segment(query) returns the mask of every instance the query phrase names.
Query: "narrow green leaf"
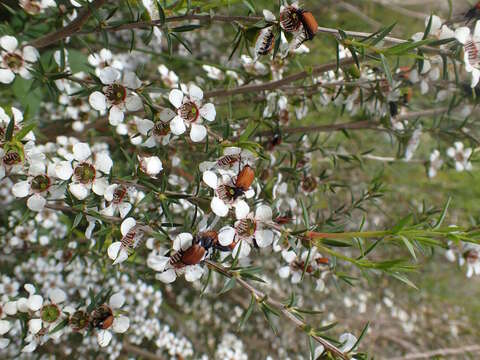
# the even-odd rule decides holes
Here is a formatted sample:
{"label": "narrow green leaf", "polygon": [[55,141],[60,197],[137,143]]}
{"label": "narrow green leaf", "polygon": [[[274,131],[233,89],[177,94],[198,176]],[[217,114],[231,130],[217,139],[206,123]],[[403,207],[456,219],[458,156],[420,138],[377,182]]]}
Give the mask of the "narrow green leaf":
{"label": "narrow green leaf", "polygon": [[389,84],[393,87],[393,80],[391,72],[389,66],[385,57],[383,54],[380,54],[381,61],[383,66],[386,77]]}

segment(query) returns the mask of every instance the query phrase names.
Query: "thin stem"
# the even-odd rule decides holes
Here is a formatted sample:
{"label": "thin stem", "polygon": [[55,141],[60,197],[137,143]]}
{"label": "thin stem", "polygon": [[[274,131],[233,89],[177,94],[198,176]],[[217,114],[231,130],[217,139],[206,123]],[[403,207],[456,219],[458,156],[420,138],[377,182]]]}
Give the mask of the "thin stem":
{"label": "thin stem", "polygon": [[[307,324],[301,319],[294,315],[286,305],[279,301],[271,298],[265,293],[257,289],[241,278],[235,273],[217,263],[210,260],[205,261],[208,267],[230,278],[234,277],[237,283],[248,291],[259,301],[263,301],[274,308],[279,311],[299,328],[303,330],[307,328]],[[319,343],[329,352],[333,355],[345,360],[349,360],[349,356],[325,339],[313,333],[307,334]]]}
{"label": "thin stem", "polygon": [[29,44],[36,48],[42,48],[48,46],[68,37],[76,33],[81,29],[91,16],[94,10],[98,9],[108,1],[106,0],[96,0],[92,3],[79,14],[77,18],[70,23],[64,27],[34,40]]}

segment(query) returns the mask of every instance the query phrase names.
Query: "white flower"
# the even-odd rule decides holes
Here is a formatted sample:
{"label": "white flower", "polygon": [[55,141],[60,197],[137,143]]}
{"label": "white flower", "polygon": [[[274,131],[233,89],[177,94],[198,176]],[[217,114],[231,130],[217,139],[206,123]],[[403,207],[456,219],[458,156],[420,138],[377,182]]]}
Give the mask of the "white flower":
{"label": "white flower", "polygon": [[128,214],[132,207],[132,204],[124,200],[127,194],[128,196],[128,190],[125,186],[118,184],[112,184],[107,187],[105,191],[104,196],[105,200],[110,204],[100,211],[101,214],[109,216],[114,216],[117,211],[118,211],[122,219]]}
{"label": "white flower", "polygon": [[18,42],[16,38],[12,36],[7,35],[0,37],[0,56],[1,60],[0,65],[0,83],[8,84],[14,81],[15,74],[19,74],[22,78],[29,79],[31,76],[29,70],[31,67],[31,63],[36,62],[39,56],[38,51],[31,46],[24,46],[22,49],[18,48]]}
{"label": "white flower", "polygon": [[407,161],[412,159],[413,156],[420,143],[420,139],[422,134],[422,128],[420,124],[419,127],[415,129],[412,135],[407,144],[405,152],[405,158]]}
{"label": "white flower", "polygon": [[341,335],[340,334],[339,341],[341,343],[342,343],[340,350],[345,353],[352,351],[357,341],[356,337],[350,333],[345,333]]}
{"label": "white flower", "polygon": [[158,70],[161,76],[163,82],[170,88],[174,88],[178,87],[179,79],[175,72],[172,72],[174,71],[168,69],[165,65],[162,64],[158,66]]}
{"label": "white flower", "polygon": [[203,70],[205,70],[207,74],[207,77],[214,80],[223,80],[225,79],[225,75],[222,70],[216,67],[204,64],[205,65],[202,65]]}
{"label": "white flower", "polygon": [[249,206],[241,197],[252,198],[255,193],[253,189],[241,189],[236,187],[232,177],[227,174],[222,175],[220,179],[213,171],[208,170],[203,173],[203,181],[210,187],[215,190],[215,195],[211,201],[211,210],[218,216],[223,217],[227,216],[230,209],[234,208],[237,219],[241,219],[247,216],[249,212]]}
{"label": "white flower", "polygon": [[477,21],[474,30],[473,34],[470,33],[470,29],[467,27],[461,27],[455,30],[455,37],[464,47],[464,58],[465,70],[471,73],[472,77],[471,87],[474,88],[478,83],[480,79],[480,22]]}
{"label": "white flower", "polygon": [[104,85],[102,92],[98,91],[93,92],[89,97],[89,102],[93,109],[103,112],[108,109],[109,113],[109,124],[116,126],[123,122],[125,111],[139,111],[143,106],[141,98],[133,91],[141,87],[141,82],[133,72],[124,72],[122,81],[120,81],[122,75],[119,70],[110,66],[101,70],[99,77]]}
{"label": "white flower", "polygon": [[111,312],[114,317],[113,321],[110,327],[106,329],[102,329],[98,331],[97,335],[97,339],[98,343],[101,347],[106,347],[110,342],[112,338],[112,334],[110,330],[116,333],[125,333],[128,329],[130,325],[130,321],[129,318],[123,315],[115,315],[113,311],[120,309],[124,305],[125,301],[125,297],[120,293],[115,293],[110,297],[108,305]]}
{"label": "white flower", "polygon": [[[264,226],[272,221],[272,212],[271,208],[265,205],[261,205],[256,209],[255,214],[251,213],[236,222],[234,232],[237,238],[235,243],[235,247],[233,251],[233,256],[241,258],[248,256],[251,250],[251,246],[262,248],[269,246],[273,243],[274,237],[274,232]],[[221,231],[219,233],[219,241],[221,245],[229,245],[233,242],[233,238],[231,241],[226,240]],[[228,234],[231,231],[227,231]]]}
{"label": "white flower", "polygon": [[480,245],[470,243],[465,245],[463,255],[459,259],[459,263],[462,267],[465,263],[467,267],[466,277],[470,278],[474,275],[480,275]]}
{"label": "white flower", "polygon": [[193,142],[200,142],[206,137],[207,133],[206,127],[202,125],[202,118],[210,122],[215,121],[216,111],[214,105],[211,103],[202,104],[203,92],[198,86],[191,84],[188,89],[188,93],[179,89],[172,89],[169,95],[169,100],[173,106],[177,109],[177,115],[170,121],[170,127],[173,134],[180,135],[185,132],[187,126],[191,126],[190,137]]}
{"label": "white flower", "polygon": [[[282,278],[287,278],[291,276],[291,281],[294,285],[300,282],[304,273],[308,275],[314,274],[321,266],[325,264],[324,259],[321,255],[314,247],[309,251],[305,251],[299,256],[292,250],[282,250],[282,256],[284,260],[288,263],[288,265],[281,267],[278,271],[279,276]],[[320,287],[319,290],[323,290]]]}
{"label": "white flower", "polygon": [[55,1],[53,0],[19,0],[19,4],[25,11],[31,15],[36,15],[44,12],[45,9],[49,7],[56,7],[57,5]]}
{"label": "white flower", "polygon": [[440,152],[436,149],[430,154],[430,159],[428,173],[428,178],[432,178],[436,176],[438,171],[441,167],[443,164],[443,160],[440,156]]}
{"label": "white flower", "polygon": [[93,154],[88,143],[79,143],[73,144],[73,162],[67,161],[60,161],[55,166],[55,172],[57,177],[63,180],[67,180],[71,178],[71,183],[69,185],[70,192],[79,200],[84,200],[89,194],[92,189],[95,194],[102,196],[108,186],[108,180],[101,175],[108,175],[113,165],[113,163],[108,153],[104,151]]}
{"label": "white flower", "polygon": [[455,161],[455,167],[458,172],[465,171],[463,170],[469,171],[472,169],[472,165],[469,159],[472,153],[472,149],[470,148],[465,149],[462,142],[455,142],[453,147],[447,148],[447,155]]}
{"label": "white flower", "polygon": [[194,237],[189,233],[181,233],[175,237],[172,248],[175,253],[171,256],[165,256],[159,255],[154,251],[149,254],[147,261],[147,266],[158,272],[156,276],[157,279],[165,283],[171,283],[175,281],[178,275],[184,274],[186,281],[193,282],[201,278],[204,272],[203,267],[199,264],[187,265],[179,263],[172,264],[174,258],[176,258],[177,254],[181,254],[193,245]]}
{"label": "white flower", "polygon": [[143,144],[143,146],[151,148],[160,145],[165,146],[169,144],[171,137],[171,133],[169,123],[169,121],[175,117],[175,113],[171,110],[166,108],[160,113],[158,121],[154,122],[148,119],[141,119],[137,117],[134,118],[135,124],[138,131],[141,135],[149,137]]}
{"label": "white flower", "polygon": [[101,49],[99,53],[93,53],[88,56],[88,60],[89,64],[95,67],[95,74],[99,77],[103,69],[109,66],[121,71],[124,67],[122,62],[118,59],[114,59],[112,52],[108,49],[103,48],[105,49]]}
{"label": "white flower", "polygon": [[122,240],[114,242],[108,247],[107,252],[110,259],[114,260],[113,264],[115,265],[124,261],[128,258],[129,254],[138,244],[142,236],[142,232],[137,229],[135,219],[129,217],[122,221],[121,228]]}
{"label": "white flower", "polygon": [[38,212],[43,210],[46,203],[45,197],[51,189],[52,185],[52,177],[48,175],[44,164],[38,161],[37,163],[31,164],[28,171],[28,176],[27,180],[20,181],[14,184],[12,188],[12,193],[17,197],[24,197],[29,196],[27,202],[27,206],[30,210]]}
{"label": "white flower", "polygon": [[148,156],[142,157],[138,156],[140,168],[145,174],[149,176],[154,178],[163,170],[163,166],[161,160],[156,156]]}
{"label": "white flower", "polygon": [[[226,147],[223,151],[223,155],[215,161],[205,161],[199,164],[199,169],[202,173],[208,170],[221,170],[225,171],[229,174],[235,175],[234,171],[241,168],[246,165],[252,166],[255,160],[255,156],[251,151],[237,147]],[[225,173],[226,172],[218,171],[221,173]]]}

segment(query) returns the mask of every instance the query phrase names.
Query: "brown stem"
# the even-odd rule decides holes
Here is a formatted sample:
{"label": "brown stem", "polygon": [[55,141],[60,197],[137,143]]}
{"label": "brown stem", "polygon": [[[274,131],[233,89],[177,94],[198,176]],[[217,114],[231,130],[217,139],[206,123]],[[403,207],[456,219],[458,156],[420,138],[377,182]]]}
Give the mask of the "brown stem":
{"label": "brown stem", "polygon": [[[337,65],[336,61],[314,67],[311,71],[304,71],[285,77],[282,79],[261,84],[256,84],[246,85],[231,89],[219,89],[204,93],[204,98],[223,97],[240,94],[250,93],[254,94],[261,91],[269,90],[273,90],[296,81],[312,76],[319,75],[328,71],[336,69]],[[339,60],[339,66],[351,65],[356,61],[351,57],[350,57]]]}
{"label": "brown stem", "polygon": [[79,31],[87,21],[93,13],[93,10],[99,9],[107,0],[96,0],[89,5],[90,6],[78,14],[80,15],[70,23],[64,27],[32,41],[30,45],[36,48],[42,48],[57,42]]}
{"label": "brown stem", "polygon": [[[370,129],[380,131],[386,131],[386,129],[378,128],[379,122],[365,121],[360,121],[334,124],[326,125],[308,126],[287,128],[281,128],[280,131],[281,134],[295,134],[299,133],[320,132],[331,132],[343,130],[349,130]],[[256,134],[258,136],[272,136],[277,132],[274,130],[269,130],[267,131],[263,131]]]}
{"label": "brown stem", "polygon": [[[81,213],[85,215],[92,216],[93,216],[88,210],[76,209],[64,205],[52,203],[50,203],[45,205],[45,208],[52,209],[50,210],[55,210],[72,213]],[[120,217],[101,215],[102,219],[103,219],[110,222],[117,223],[121,222],[122,220]]]}
{"label": "brown stem", "polygon": [[[189,20],[203,20],[207,21],[228,22],[240,21],[244,22],[248,22],[252,23],[257,22],[263,19],[263,17],[255,16],[232,16],[214,15],[210,15],[188,14],[189,15],[174,16],[165,18],[165,23],[182,21]],[[117,31],[129,29],[144,28],[148,28],[154,26],[158,26],[163,24],[161,20],[156,20],[152,21],[143,21],[128,23],[116,26],[111,26],[103,27],[102,30],[111,31]],[[101,29],[98,28],[94,31],[98,31]]]}
{"label": "brown stem", "polygon": [[[274,308],[279,311],[299,328],[303,330],[308,326],[304,321],[293,314],[286,305],[276,300],[269,297],[263,292],[257,289],[247,282],[234,274],[228,269],[210,260],[205,261],[208,267],[230,278],[235,277],[237,283],[241,286],[246,289],[259,301],[263,301]],[[309,335],[324,347],[326,351],[337,357],[345,360],[349,360],[349,356],[325,339],[317,335],[310,333]]]}
{"label": "brown stem", "polygon": [[122,345],[122,350],[126,352],[127,353],[134,354],[140,356],[141,358],[153,360],[164,360],[165,358],[145,350],[135,345],[131,344],[126,341],[124,341]]}

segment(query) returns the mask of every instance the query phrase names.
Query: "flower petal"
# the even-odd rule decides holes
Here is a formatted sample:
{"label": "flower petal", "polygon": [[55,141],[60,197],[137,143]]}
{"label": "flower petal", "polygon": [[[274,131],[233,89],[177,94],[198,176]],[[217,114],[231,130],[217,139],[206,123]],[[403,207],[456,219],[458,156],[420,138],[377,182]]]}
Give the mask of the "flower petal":
{"label": "flower petal", "polygon": [[226,226],[219,230],[218,234],[218,238],[220,245],[225,246],[229,246],[233,242],[235,235],[235,229],[229,226]]}
{"label": "flower petal", "polygon": [[107,347],[110,342],[112,338],[112,335],[110,331],[106,330],[100,330],[97,334],[97,341],[100,347]]}
{"label": "flower petal", "polygon": [[102,111],[106,110],[107,106],[106,99],[107,101],[106,96],[102,93],[98,91],[95,91],[89,95],[89,103],[92,107],[94,109],[98,111]]}
{"label": "flower petal", "polygon": [[68,180],[73,174],[73,169],[70,162],[68,161],[61,161],[54,165],[55,166],[54,170],[57,177],[62,180]]}
{"label": "flower petal", "polygon": [[5,51],[10,52],[12,52],[16,50],[18,46],[18,42],[16,38],[12,36],[6,35],[1,37],[0,38],[0,47],[2,47]]}
{"label": "flower petal", "polygon": [[260,221],[267,222],[272,220],[272,211],[270,207],[266,205],[260,205],[256,210],[255,214],[255,218]]}
{"label": "flower petal", "polygon": [[201,278],[203,274],[203,268],[199,265],[195,265],[193,266],[188,266],[186,267],[185,276],[185,280],[191,282],[193,282]]}
{"label": "flower petal", "polygon": [[235,209],[236,218],[238,219],[242,219],[246,217],[250,211],[248,204],[244,201],[242,200],[240,200],[234,205]]}
{"label": "flower petal", "polygon": [[107,85],[111,84],[120,79],[121,75],[121,74],[118,70],[114,68],[109,66],[102,69],[99,75],[100,80],[103,84]]}
{"label": "flower petal", "polygon": [[138,111],[142,109],[143,105],[142,99],[138,95],[134,94],[131,94],[126,98],[125,105],[128,111]]}
{"label": "flower petal", "polygon": [[44,208],[46,203],[46,199],[40,195],[38,194],[33,194],[32,196],[28,198],[27,202],[27,206],[30,210],[38,212],[42,211]]}
{"label": "flower petal", "polygon": [[80,143],[76,143],[73,147],[73,154],[75,159],[79,161],[83,161],[85,160],[91,156],[91,151],[90,146],[86,143],[78,142]]}
{"label": "flower petal", "polygon": [[218,184],[218,179],[216,174],[212,171],[208,171],[205,171],[202,176],[203,181],[210,187],[213,189],[216,189]]}
{"label": "flower petal", "polygon": [[174,282],[176,279],[176,274],[174,270],[173,269],[169,269],[169,270],[159,273],[156,276],[156,278],[164,283],[168,284]]}
{"label": "flower petal", "polygon": [[11,70],[7,69],[0,69],[0,83],[7,84],[11,83],[15,79],[15,75]]}
{"label": "flower petal", "polygon": [[106,179],[107,178],[99,178],[95,179],[92,185],[92,189],[94,193],[98,195],[103,196],[104,193],[109,184],[108,183]]}
{"label": "flower petal", "polygon": [[194,84],[190,84],[189,89],[189,96],[194,99],[192,100],[196,100],[198,101],[203,99],[203,91],[198,86]]}
{"label": "flower petal", "polygon": [[87,196],[88,198],[89,190],[84,184],[76,183],[70,183],[69,185],[69,189],[73,196],[74,195],[77,199],[82,200],[84,200]]}
{"label": "flower petal", "polygon": [[193,142],[200,142],[205,138],[207,134],[207,130],[205,126],[193,123],[191,126],[190,137]]}
{"label": "flower petal", "polygon": [[169,100],[171,103],[175,108],[179,108],[182,104],[183,99],[184,95],[182,91],[178,89],[174,89],[170,91],[169,96]]}
{"label": "flower petal", "polygon": [[175,135],[179,135],[183,134],[186,130],[186,127],[184,121],[180,116],[177,116],[173,118],[170,123],[170,128],[173,134]]}
{"label": "flower petal", "polygon": [[105,152],[100,152],[102,153],[97,153],[95,156],[95,162],[94,167],[105,174],[109,174],[111,169],[113,165],[113,162],[110,156]]}
{"label": "flower petal", "polygon": [[228,212],[229,212],[229,208],[221,199],[217,197],[213,197],[211,201],[211,208],[214,213],[218,216],[223,217],[227,216]]}
{"label": "flower petal", "polygon": [[12,188],[12,192],[14,196],[19,197],[24,197],[28,195],[30,190],[30,183],[26,180],[24,181],[20,181],[14,184]]}
{"label": "flower petal", "polygon": [[121,123],[123,122],[124,117],[124,113],[120,107],[114,105],[114,106],[111,107],[109,113],[109,123],[113,126],[117,126]]}
{"label": "flower petal", "polygon": [[109,258],[113,260],[115,260],[118,256],[121,246],[121,242],[119,241],[115,241],[117,242],[114,242],[108,247],[107,252]]}
{"label": "flower petal", "polygon": [[199,111],[201,116],[208,121],[214,121],[216,116],[216,112],[215,107],[212,103],[207,103],[201,107]]}
{"label": "flower petal", "polygon": [[110,297],[109,302],[110,307],[114,309],[118,309],[122,307],[124,305],[125,301],[125,297],[119,292],[114,294]]}
{"label": "flower petal", "polygon": [[128,317],[120,315],[120,316],[115,317],[112,327],[113,331],[117,333],[123,333],[127,331],[130,325],[130,321]]}

